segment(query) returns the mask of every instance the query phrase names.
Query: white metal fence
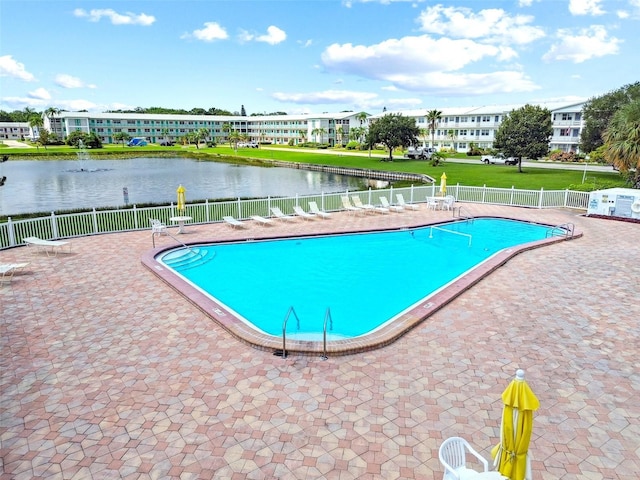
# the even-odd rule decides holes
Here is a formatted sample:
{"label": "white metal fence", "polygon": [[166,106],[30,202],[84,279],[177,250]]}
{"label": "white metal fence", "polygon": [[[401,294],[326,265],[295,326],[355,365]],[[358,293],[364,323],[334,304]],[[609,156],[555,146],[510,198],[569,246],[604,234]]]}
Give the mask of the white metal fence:
{"label": "white metal fence", "polygon": [[[174,204],[143,208],[132,207],[114,210],[93,210],[89,212],[65,214],[56,214],[52,211],[51,216],[14,221],[9,217],[7,222],[0,224],[0,249],[23,245],[23,238],[34,236],[44,239],[56,239],[145,229],[150,228],[149,218],[155,218],[169,224],[171,217],[178,215]],[[252,215],[271,216],[270,207],[280,207],[283,212],[291,214],[293,206],[298,205],[307,210],[310,201],[315,201],[324,211],[342,211],[341,195],[359,194],[364,203],[379,205],[381,196],[385,196],[392,202],[400,192],[408,203],[425,203],[427,197],[434,196],[439,192],[439,184],[406,187],[350,192],[324,193],[313,195],[286,197],[271,197],[255,199],[187,204],[186,211],[179,214],[192,217],[194,223],[221,222],[223,216],[232,216],[240,220],[248,218]],[[566,190],[527,190],[451,185],[447,187],[447,193],[453,195],[458,202],[480,203],[533,208],[566,208],[587,210],[589,193]]]}

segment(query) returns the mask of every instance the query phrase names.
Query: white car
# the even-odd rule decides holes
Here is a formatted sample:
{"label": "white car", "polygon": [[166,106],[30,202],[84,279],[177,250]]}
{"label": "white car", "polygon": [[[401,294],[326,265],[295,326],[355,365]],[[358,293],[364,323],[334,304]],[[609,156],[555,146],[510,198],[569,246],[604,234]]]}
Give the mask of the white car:
{"label": "white car", "polygon": [[486,164],[496,164],[513,165],[517,165],[518,161],[516,157],[506,157],[500,153],[496,155],[484,155],[481,157],[481,161]]}

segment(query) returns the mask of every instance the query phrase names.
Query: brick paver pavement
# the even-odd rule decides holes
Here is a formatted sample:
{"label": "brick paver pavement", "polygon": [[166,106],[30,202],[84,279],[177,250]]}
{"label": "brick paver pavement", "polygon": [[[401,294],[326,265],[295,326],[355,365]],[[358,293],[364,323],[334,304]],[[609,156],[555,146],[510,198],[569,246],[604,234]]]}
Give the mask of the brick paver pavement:
{"label": "brick paver pavement", "polygon": [[[30,255],[24,247],[0,251],[0,264],[27,259],[31,264],[7,286],[0,287],[1,363],[0,467],[3,479],[72,478],[368,479],[439,478],[443,472],[436,453],[443,438],[461,434],[487,458],[498,439],[501,411],[500,394],[520,367],[542,404],[535,416],[532,448],[534,479],[637,479],[640,471],[640,341],[640,225],[578,216],[575,212],[466,205],[476,215],[494,214],[554,224],[573,222],[584,237],[529,251],[517,256],[387,348],[322,360],[316,356],[294,356],[284,359],[243,344],[144,267],[139,258],[152,247],[149,231],[73,239],[73,252],[53,257]],[[236,238],[407,225],[451,215],[423,208],[417,212],[369,216],[334,214],[331,219],[234,230],[223,224],[189,226],[185,240]],[[158,243],[169,245],[174,240],[163,236]]]}

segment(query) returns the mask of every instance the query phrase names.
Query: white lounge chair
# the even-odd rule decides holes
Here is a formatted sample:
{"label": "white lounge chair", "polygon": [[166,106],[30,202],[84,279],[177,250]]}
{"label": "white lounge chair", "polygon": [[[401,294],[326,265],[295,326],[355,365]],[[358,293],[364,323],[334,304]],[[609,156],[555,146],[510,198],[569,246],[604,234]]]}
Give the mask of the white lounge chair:
{"label": "white lounge chair", "polygon": [[419,209],[419,205],[406,203],[404,199],[403,194],[396,194],[397,201],[398,205],[402,206],[404,208],[408,209],[417,210]]}
{"label": "white lounge chair", "polygon": [[328,219],[331,215],[328,213],[324,211],[320,210],[316,202],[310,201],[309,204],[309,208],[311,213],[324,219]]}
{"label": "white lounge chair", "polygon": [[66,245],[68,248],[68,252],[71,253],[71,243],[67,241],[44,240],[37,237],[27,237],[23,238],[23,242],[29,247],[34,248],[34,252],[45,252],[49,256],[56,256],[59,250],[62,250]]}
{"label": "white lounge chair", "polygon": [[252,215],[250,218],[263,226],[267,226],[274,223],[273,220],[257,215]]}
{"label": "white lounge chair", "polygon": [[364,210],[355,206],[351,204],[349,197],[345,195],[346,196],[341,196],[342,204],[344,209],[352,213],[361,212],[365,211]]}
{"label": "white lounge chair", "polygon": [[368,213],[370,213],[368,212],[374,213],[374,206],[370,204],[363,204],[359,196],[355,195],[352,195],[351,199],[355,207],[360,209]]}
{"label": "white lounge chair", "polygon": [[5,283],[9,283],[12,279],[15,274],[21,272],[29,263],[28,261],[23,263],[16,263],[0,264],[0,282]]}
{"label": "white lounge chair", "polygon": [[401,212],[405,209],[402,206],[398,205],[391,205],[385,195],[380,197],[381,206],[390,211]]}
{"label": "white lounge chair", "polygon": [[300,206],[297,205],[293,207],[294,212],[296,215],[301,217],[306,220],[314,219],[315,218],[315,214],[305,212]]}
{"label": "white lounge chair", "polygon": [[443,441],[439,449],[439,459],[445,469],[443,477],[443,480],[461,480],[475,478],[480,473],[466,467],[466,460],[467,452],[477,459],[483,465],[483,472],[488,472],[488,461],[484,458],[464,439],[460,437],[451,437]]}
{"label": "white lounge chair", "polygon": [[239,221],[238,220],[231,216],[223,216],[223,221],[229,225],[233,228],[245,228],[246,226],[243,222]]}
{"label": "white lounge chair", "polygon": [[295,221],[295,217],[288,215],[284,214],[279,207],[271,207],[271,211],[274,216],[281,220],[286,221]]}

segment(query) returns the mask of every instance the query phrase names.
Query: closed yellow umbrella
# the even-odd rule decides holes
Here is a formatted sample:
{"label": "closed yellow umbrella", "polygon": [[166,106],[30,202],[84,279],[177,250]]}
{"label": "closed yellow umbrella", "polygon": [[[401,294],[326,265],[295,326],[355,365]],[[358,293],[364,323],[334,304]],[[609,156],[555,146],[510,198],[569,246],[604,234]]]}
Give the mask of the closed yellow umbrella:
{"label": "closed yellow umbrella", "polygon": [[539,408],[539,401],[524,379],[524,371],[519,369],[516,373],[516,377],[508,386],[502,394],[503,408],[500,437],[500,443],[493,448],[491,453],[494,460],[494,465],[499,472],[511,480],[531,480],[531,474],[530,459],[528,453],[533,425],[533,412]]}
{"label": "closed yellow umbrella", "polygon": [[186,192],[185,188],[181,185],[180,184],[177,190],[177,204],[176,209],[180,212],[184,212],[186,208],[186,198],[185,194]]}
{"label": "closed yellow umbrella", "polygon": [[443,171],[442,177],[441,175],[440,192],[443,197],[446,193],[446,182],[447,178],[445,173]]}

